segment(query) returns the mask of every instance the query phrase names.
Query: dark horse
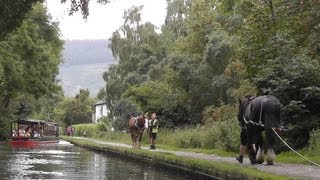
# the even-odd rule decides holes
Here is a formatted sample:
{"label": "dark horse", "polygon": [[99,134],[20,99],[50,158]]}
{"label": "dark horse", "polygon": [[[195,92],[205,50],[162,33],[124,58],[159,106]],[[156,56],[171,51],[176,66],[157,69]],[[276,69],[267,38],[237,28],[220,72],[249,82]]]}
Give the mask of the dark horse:
{"label": "dark horse", "polygon": [[129,131],[131,135],[132,143],[132,148],[141,148],[140,145],[141,140],[145,126],[145,119],[144,115],[139,115],[138,118],[132,117],[129,120]]}
{"label": "dark horse", "polygon": [[266,96],[262,96],[247,98],[243,100],[239,100],[239,108],[238,119],[241,124],[242,128],[246,129],[247,139],[247,145],[249,157],[251,164],[259,163],[259,164],[264,162],[263,153],[263,144],[262,131],[266,131],[266,136],[268,152],[267,163],[269,165],[273,164],[274,158],[275,156],[273,148],[275,143],[275,135],[272,129],[278,129],[280,124],[281,118],[281,105],[279,100],[273,96],[270,95]]}

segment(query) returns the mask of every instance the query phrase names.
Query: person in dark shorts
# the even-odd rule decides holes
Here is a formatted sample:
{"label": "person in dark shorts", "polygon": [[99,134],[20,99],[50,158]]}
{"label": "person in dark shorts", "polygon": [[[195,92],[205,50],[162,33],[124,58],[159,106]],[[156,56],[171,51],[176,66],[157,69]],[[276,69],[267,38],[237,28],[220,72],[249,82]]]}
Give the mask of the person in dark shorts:
{"label": "person in dark shorts", "polygon": [[246,152],[247,148],[247,136],[246,129],[243,127],[241,127],[240,139],[240,143],[239,154],[236,158],[237,159],[239,163],[243,163],[243,158]]}
{"label": "person in dark shorts", "polygon": [[[240,143],[239,154],[236,158],[236,159],[239,163],[243,163],[243,158],[246,153],[247,149],[247,138],[246,125],[243,119],[243,117],[238,117],[239,125],[241,129],[240,136]],[[250,94],[248,95],[246,95],[245,98],[251,101],[255,96]]]}
{"label": "person in dark shorts", "polygon": [[149,133],[150,145],[150,149],[156,149],[155,144],[156,144],[156,140],[157,136],[159,123],[157,119],[156,118],[156,113],[152,113],[151,120],[149,120]]}

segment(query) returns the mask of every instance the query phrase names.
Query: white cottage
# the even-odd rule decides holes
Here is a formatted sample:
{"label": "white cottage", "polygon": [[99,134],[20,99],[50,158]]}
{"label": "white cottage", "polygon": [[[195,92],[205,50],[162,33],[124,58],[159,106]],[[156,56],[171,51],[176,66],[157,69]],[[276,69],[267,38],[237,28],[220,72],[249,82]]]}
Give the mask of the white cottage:
{"label": "white cottage", "polygon": [[101,100],[99,100],[94,106],[94,111],[92,119],[93,123],[97,123],[98,120],[103,117],[107,116],[108,112],[107,106],[105,100],[103,99]]}

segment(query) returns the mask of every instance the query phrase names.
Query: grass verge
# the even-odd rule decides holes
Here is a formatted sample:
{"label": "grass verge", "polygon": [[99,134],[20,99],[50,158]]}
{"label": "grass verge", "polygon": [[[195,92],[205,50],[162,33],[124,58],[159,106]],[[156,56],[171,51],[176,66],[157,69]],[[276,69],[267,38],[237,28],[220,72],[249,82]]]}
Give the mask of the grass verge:
{"label": "grass verge", "polygon": [[[194,152],[206,154],[214,154],[227,157],[234,157],[238,154],[237,153],[216,148],[209,149],[201,148],[183,148],[176,145],[175,142],[170,142],[170,137],[174,136],[173,135],[172,133],[164,132],[160,132],[158,136],[157,143],[157,147],[162,149],[169,150],[173,150],[190,152]],[[131,145],[131,138],[129,134],[130,133],[122,132],[114,132],[109,131],[105,132],[99,133],[92,137],[89,137],[100,140],[104,140],[112,142],[118,142],[126,144]],[[147,133],[144,133],[142,138],[141,145],[145,146],[149,146],[149,142]]]}
{"label": "grass verge", "polygon": [[[167,132],[164,133],[160,132],[158,138],[157,147],[162,149],[169,150],[173,150],[190,152],[194,152],[206,154],[215,154],[220,156],[231,157],[235,157],[238,153],[231,151],[227,151],[222,149],[214,148],[210,149],[202,148],[182,148],[173,143],[168,139],[174,135]],[[122,132],[112,132],[105,132],[98,134],[93,137],[89,137],[91,138],[113,142],[119,142],[131,145],[130,136],[128,133]],[[310,165],[312,164],[302,158],[296,154],[290,151],[291,152],[284,152],[277,154],[276,159],[276,163],[287,163],[306,164]],[[320,164],[320,157],[319,153],[306,150],[299,150],[298,152],[304,155],[308,158],[317,163]],[[148,140],[147,133],[143,134],[142,142],[141,142],[143,146],[148,146],[149,144]]]}
{"label": "grass verge", "polygon": [[173,154],[169,153],[158,152],[154,152],[147,150],[141,150],[119,147],[105,145],[92,142],[86,140],[82,140],[69,137],[62,137],[63,139],[68,141],[76,145],[100,151],[116,153],[122,155],[131,157],[145,161],[147,161],[150,163],[164,165],[177,166],[183,169],[187,169],[194,172],[195,171],[200,172],[217,177],[223,178],[234,179],[293,179],[289,177],[276,175],[260,171],[254,168],[248,167],[239,166],[231,164],[198,159],[194,158],[177,156]]}
{"label": "grass verge", "polygon": [[[298,155],[291,151],[289,152],[283,152],[276,157],[277,162],[288,163],[303,164],[314,165],[302,158]],[[320,164],[320,154],[316,152],[312,152],[305,150],[300,150],[299,153],[305,156],[309,159],[319,164]]]}

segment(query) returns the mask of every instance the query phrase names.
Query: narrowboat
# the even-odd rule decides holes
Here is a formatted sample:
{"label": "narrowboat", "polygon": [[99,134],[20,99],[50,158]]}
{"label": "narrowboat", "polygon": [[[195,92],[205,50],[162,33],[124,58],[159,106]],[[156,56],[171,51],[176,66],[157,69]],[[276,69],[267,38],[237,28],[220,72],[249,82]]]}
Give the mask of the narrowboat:
{"label": "narrowboat", "polygon": [[11,127],[11,136],[10,145],[15,146],[28,146],[26,147],[41,145],[39,144],[58,143],[59,141],[59,126],[57,123],[42,121],[43,120],[27,119],[23,119],[12,122]]}

